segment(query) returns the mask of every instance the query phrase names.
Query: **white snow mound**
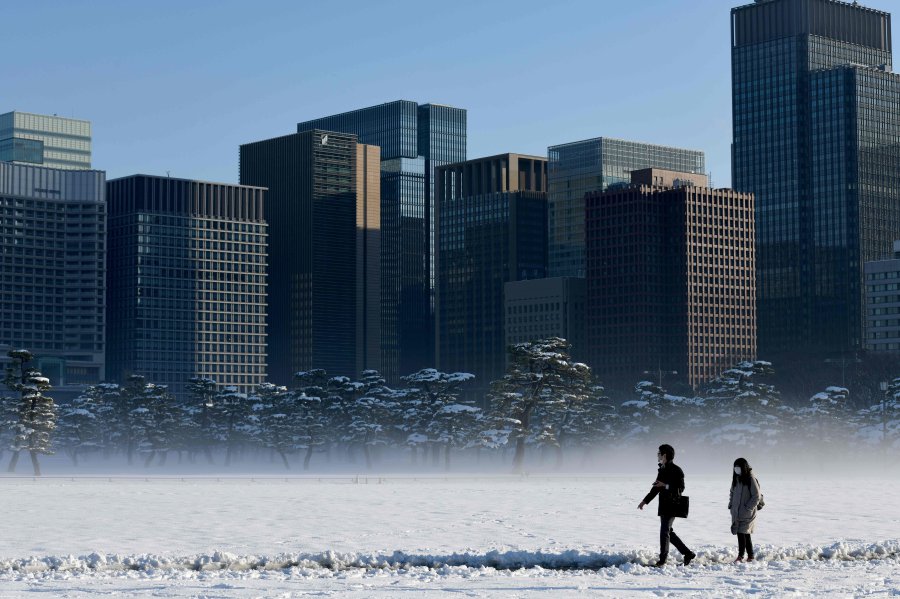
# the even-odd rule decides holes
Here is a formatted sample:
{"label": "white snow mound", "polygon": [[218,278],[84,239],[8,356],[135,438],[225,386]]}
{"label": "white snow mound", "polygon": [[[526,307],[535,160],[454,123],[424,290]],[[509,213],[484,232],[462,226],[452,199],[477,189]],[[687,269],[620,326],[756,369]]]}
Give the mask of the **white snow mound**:
{"label": "white snow mound", "polygon": [[[284,553],[271,556],[237,555],[225,552],[178,557],[147,554],[125,556],[116,554],[101,555],[97,553],[81,556],[53,556],[0,560],[0,581],[137,573],[155,577],[172,575],[181,572],[204,572],[283,571],[295,576],[329,576],[342,571],[389,571],[402,573],[415,569],[442,575],[467,569],[517,570],[525,569],[563,571],[614,568],[633,574],[654,571],[643,567],[655,562],[655,553],[647,550],[614,553],[574,550],[553,553],[540,551],[492,551],[485,553],[456,553],[449,555],[415,555],[397,551],[391,554],[374,554],[342,553],[330,551],[316,554]],[[828,546],[762,547],[757,550],[757,562],[815,561],[891,561],[900,566],[900,539],[869,544],[846,542],[839,542]],[[731,563],[733,556],[727,550],[700,550],[694,563],[698,568],[715,567]]]}

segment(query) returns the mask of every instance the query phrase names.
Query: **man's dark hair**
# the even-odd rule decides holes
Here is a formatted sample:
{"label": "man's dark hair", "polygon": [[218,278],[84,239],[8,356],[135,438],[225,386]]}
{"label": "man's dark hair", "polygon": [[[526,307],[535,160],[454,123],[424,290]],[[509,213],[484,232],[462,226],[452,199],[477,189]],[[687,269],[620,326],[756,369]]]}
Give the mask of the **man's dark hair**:
{"label": "man's dark hair", "polygon": [[659,453],[665,455],[667,462],[671,462],[674,458],[675,454],[675,450],[672,446],[667,444],[659,445]]}

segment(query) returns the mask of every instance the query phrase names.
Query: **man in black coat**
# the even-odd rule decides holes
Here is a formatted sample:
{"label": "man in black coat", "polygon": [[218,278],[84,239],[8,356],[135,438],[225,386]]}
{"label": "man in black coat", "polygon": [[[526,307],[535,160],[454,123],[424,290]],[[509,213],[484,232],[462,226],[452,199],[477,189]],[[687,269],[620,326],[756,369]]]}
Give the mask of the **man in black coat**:
{"label": "man in black coat", "polygon": [[674,448],[667,444],[662,444],[657,455],[659,462],[659,467],[657,478],[650,491],[639,505],[638,509],[642,509],[659,494],[658,514],[661,520],[660,537],[660,558],[656,565],[658,567],[665,565],[668,555],[670,541],[684,555],[684,565],[687,566],[696,557],[679,538],[672,528],[674,520],[673,500],[681,496],[684,490],[684,474],[681,468],[673,462],[675,453]]}

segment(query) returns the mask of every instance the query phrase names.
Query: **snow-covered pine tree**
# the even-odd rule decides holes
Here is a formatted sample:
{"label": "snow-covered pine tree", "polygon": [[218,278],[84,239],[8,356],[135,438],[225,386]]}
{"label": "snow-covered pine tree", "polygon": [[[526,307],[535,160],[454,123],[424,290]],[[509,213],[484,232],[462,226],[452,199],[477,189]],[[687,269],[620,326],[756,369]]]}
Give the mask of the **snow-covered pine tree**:
{"label": "snow-covered pine tree", "polygon": [[427,450],[429,439],[427,432],[427,414],[422,394],[416,388],[404,388],[394,390],[394,400],[396,404],[396,424],[394,425],[397,436],[396,442],[399,447],[410,447],[410,458],[413,466],[417,465],[419,456],[419,450],[423,449],[423,461],[427,460]]}
{"label": "snow-covered pine tree", "polygon": [[[604,386],[598,381],[594,380],[588,384],[586,391],[587,395],[586,399],[571,407],[571,415],[562,430],[561,446],[565,448],[567,443],[582,448],[584,452],[583,460],[586,463],[594,449],[603,443],[609,444],[615,439],[618,427],[618,413],[612,401],[606,395]],[[560,462],[563,454],[559,453]]]}
{"label": "snow-covered pine tree", "polygon": [[148,428],[152,426],[149,408],[144,405],[145,395],[144,395],[147,382],[144,376],[133,374],[128,377],[122,389],[120,403],[117,407],[115,417],[120,428],[119,441],[120,446],[126,455],[128,465],[132,465],[135,454],[143,444],[148,433]]}
{"label": "snow-covered pine tree", "polygon": [[367,469],[371,469],[374,461],[374,449],[389,444],[392,430],[397,422],[400,409],[397,399],[402,396],[386,386],[384,381],[376,371],[364,371],[363,381],[347,383],[344,388],[344,393],[354,399],[351,403],[351,417],[348,432],[348,441],[362,449]]}
{"label": "snow-covered pine tree", "polygon": [[17,419],[16,415],[17,399],[7,392],[9,390],[4,388],[0,395],[0,459],[2,459],[6,450],[9,446],[12,436],[12,431]]}
{"label": "snow-covered pine tree", "polygon": [[144,467],[149,467],[157,456],[161,467],[165,465],[166,459],[171,447],[171,442],[174,435],[177,423],[174,398],[168,390],[167,386],[147,383],[143,391],[142,406],[147,409],[146,413],[148,424],[144,431],[142,442],[138,448],[145,456]]}
{"label": "snow-covered pine tree", "polygon": [[275,385],[271,383],[263,383],[258,386],[254,394],[249,398],[252,404],[250,408],[253,415],[252,421],[258,425],[252,434],[261,445],[281,457],[284,467],[289,470],[288,454],[293,453],[297,448],[297,430],[298,420],[296,412],[297,403],[293,394],[289,393],[286,387]]}
{"label": "snow-covered pine tree", "polygon": [[101,383],[93,387],[97,391],[96,400],[97,406],[96,413],[100,430],[100,446],[104,453],[104,457],[108,459],[114,452],[124,451],[124,444],[126,436],[125,432],[128,407],[125,402],[124,388],[118,384],[110,383]]}
{"label": "snow-covered pine tree", "polygon": [[218,391],[214,396],[212,409],[214,437],[216,441],[224,445],[226,451],[225,462],[226,467],[230,466],[236,455],[240,446],[246,441],[251,433],[253,425],[249,416],[253,403],[249,401],[247,395],[238,391],[235,386],[226,386]]}
{"label": "snow-covered pine tree", "polygon": [[98,385],[88,387],[68,404],[60,407],[60,414],[55,435],[57,447],[63,449],[69,456],[76,468],[79,464],[79,456],[88,451],[96,450],[102,447],[103,440],[100,414],[103,391]]}
{"label": "snow-covered pine tree", "polygon": [[572,438],[581,435],[580,427],[584,411],[588,409],[588,401],[590,397],[590,380],[575,380],[569,387],[556,391],[548,388],[544,390],[544,399],[541,405],[541,409],[536,412],[536,418],[540,419],[537,433],[530,437],[529,441],[542,450],[552,450],[556,456],[556,464],[559,468],[563,462],[563,454],[565,446],[571,443]]}
{"label": "snow-covered pine tree", "polygon": [[852,412],[850,405],[850,394],[847,388],[836,386],[829,386],[824,391],[814,394],[809,400],[809,405],[800,410],[799,416],[805,421],[803,428],[806,438],[816,444],[827,444],[831,446],[837,443],[844,443],[849,437]]}
{"label": "snow-covered pine tree", "polygon": [[328,443],[342,450],[347,450],[352,460],[352,454],[348,444],[348,432],[352,417],[353,402],[356,398],[350,396],[345,387],[351,383],[350,379],[344,376],[330,377],[325,374],[326,378],[323,408],[328,425],[326,431]]}
{"label": "snow-covered pine tree", "polygon": [[864,443],[871,446],[880,446],[885,453],[892,449],[900,449],[900,376],[888,382],[888,388],[877,402],[858,412],[857,436],[863,439]]}
{"label": "snow-covered pine tree", "polygon": [[774,373],[772,364],[766,361],[742,362],[727,370],[707,385],[704,394],[705,405],[713,411],[711,415],[715,420],[705,438],[715,444],[726,443],[739,446],[760,445],[776,445],[782,428],[784,412],[781,408],[780,393],[764,380]]}
{"label": "snow-covered pine tree", "polygon": [[564,409],[565,403],[559,399],[564,393],[578,394],[591,377],[589,366],[572,361],[569,354],[569,342],[560,338],[550,338],[544,340],[517,344],[509,347],[509,365],[503,378],[492,383],[489,398],[491,405],[491,420],[498,425],[490,427],[492,431],[502,430],[504,426],[512,425],[510,436],[516,440],[516,447],[513,459],[513,470],[520,473],[523,466],[526,438],[543,428],[543,423],[559,419],[556,411]]}
{"label": "snow-covered pine tree", "polygon": [[213,379],[205,377],[192,377],[186,387],[187,401],[180,402],[182,422],[178,428],[181,435],[184,435],[184,444],[190,453],[202,452],[206,458],[208,464],[214,464],[212,450],[215,444],[214,405],[218,383]]}
{"label": "snow-covered pine tree", "polygon": [[329,438],[329,414],[326,408],[326,403],[328,380],[327,373],[321,369],[298,372],[294,374],[294,386],[292,393],[296,404],[298,427],[298,448],[305,451],[303,462],[303,469],[308,470],[313,455],[316,449],[327,445]]}
{"label": "snow-covered pine tree", "polygon": [[639,381],[634,388],[636,398],[621,403],[619,409],[622,419],[622,429],[621,433],[624,439],[629,440],[643,439],[652,436],[654,432],[659,430],[665,419],[666,406],[664,404],[666,393],[664,389],[652,381]]}
{"label": "snow-covered pine tree", "polygon": [[439,457],[439,448],[444,447],[445,468],[449,469],[450,452],[451,446],[467,445],[471,437],[478,433],[474,430],[464,430],[468,426],[474,426],[479,409],[475,408],[472,401],[460,398],[461,387],[475,378],[472,374],[463,372],[445,373],[432,368],[427,368],[401,378],[408,385],[408,393],[402,397],[404,409],[404,420],[408,432],[415,441],[426,439],[431,450],[433,463],[437,464]]}
{"label": "snow-covered pine tree", "polygon": [[371,468],[373,462],[372,447],[386,444],[395,423],[398,407],[393,398],[394,392],[384,385],[384,380],[374,371],[365,371],[364,381],[353,381],[344,376],[332,377],[328,382],[326,411],[328,415],[328,420],[338,442],[344,444],[352,462],[356,448],[362,450],[367,468]]}
{"label": "snow-covered pine tree", "polygon": [[7,388],[17,400],[11,448],[13,453],[8,470],[14,472],[21,451],[27,451],[30,456],[35,476],[41,475],[38,455],[52,455],[52,435],[56,427],[57,412],[54,400],[46,394],[52,389],[47,378],[31,366],[34,356],[29,350],[20,349],[7,352],[12,361],[7,367],[4,382]]}

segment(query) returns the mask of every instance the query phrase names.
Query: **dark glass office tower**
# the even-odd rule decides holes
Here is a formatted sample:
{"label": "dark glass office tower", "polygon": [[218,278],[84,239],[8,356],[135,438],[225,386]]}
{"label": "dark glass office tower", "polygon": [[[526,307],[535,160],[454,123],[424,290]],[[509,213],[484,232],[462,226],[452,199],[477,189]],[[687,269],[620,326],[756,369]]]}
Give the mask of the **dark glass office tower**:
{"label": "dark glass office tower", "polygon": [[122,382],[131,374],[142,374],[151,382],[168,385],[175,394],[183,393],[191,377],[207,377],[247,393],[266,380],[266,226],[263,216],[264,188],[141,175],[136,175],[110,181],[106,186],[109,200],[109,249],[108,294],[109,331],[107,349],[108,374],[111,381]]}
{"label": "dark glass office tower", "polygon": [[297,124],[299,133],[313,128],[357,134],[360,143],[381,146],[381,221],[382,243],[382,371],[389,381],[397,381],[399,376],[434,365],[434,177],[436,167],[466,159],[466,110],[435,104],[423,104],[402,100],[313,120]]}
{"label": "dark glass office tower", "polygon": [[0,372],[7,360],[6,351],[11,348],[30,349],[37,356],[37,368],[50,379],[56,393],[77,392],[80,387],[104,380],[105,309],[106,203],[105,172],[89,170],[69,170],[0,162],[0,347]]}
{"label": "dark glass office tower", "polygon": [[515,154],[504,154],[437,168],[438,243],[437,332],[437,365],[441,370],[470,372],[476,375],[476,388],[482,391],[504,374],[507,354],[506,349],[504,286],[505,282],[546,277],[547,249],[546,158]]}
{"label": "dark glass office tower", "polygon": [[240,183],[268,187],[265,218],[269,225],[269,369],[271,382],[284,385],[291,384],[294,372],[320,368],[332,375],[356,376],[357,344],[357,192],[356,188],[357,140],[355,135],[315,130],[242,145],[240,149]]}
{"label": "dark glass office tower", "polygon": [[548,147],[549,257],[550,277],[585,277],[585,193],[605,191],[611,186],[629,184],[631,171],[653,167],[689,173],[705,173],[704,153],[699,151],[601,137]]}
{"label": "dark glass office tower", "polygon": [[756,194],[759,348],[761,357],[783,359],[806,354],[832,355],[861,349],[864,317],[863,263],[881,257],[900,234],[900,76],[891,73],[891,15],[858,5],[830,0],[768,0],[732,9],[733,127],[733,187]]}

